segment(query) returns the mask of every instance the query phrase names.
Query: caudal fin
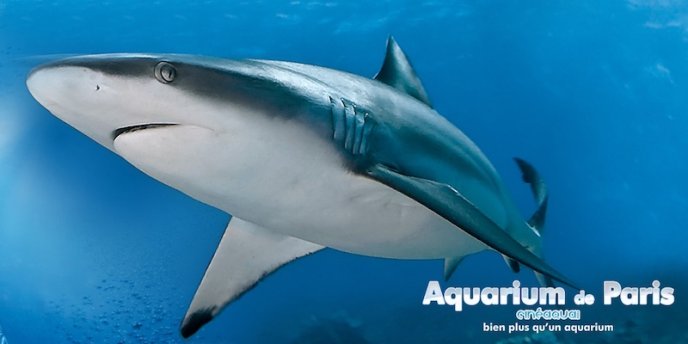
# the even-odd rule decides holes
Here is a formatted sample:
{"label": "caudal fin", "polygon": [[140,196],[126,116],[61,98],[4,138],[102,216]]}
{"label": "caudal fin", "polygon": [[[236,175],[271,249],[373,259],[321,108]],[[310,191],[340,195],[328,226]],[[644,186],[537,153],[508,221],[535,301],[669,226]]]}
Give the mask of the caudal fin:
{"label": "caudal fin", "polygon": [[[527,221],[528,225],[540,235],[543,233],[548,201],[548,192],[546,184],[537,171],[531,164],[524,160],[519,158],[514,158],[522,174],[523,181],[529,184],[537,205],[536,211],[531,216],[529,220]],[[552,278],[536,271],[535,276],[541,285],[547,287],[553,287],[554,285]],[[538,257],[543,258],[541,250],[539,248],[538,252],[534,252]]]}
{"label": "caudal fin", "polygon": [[522,174],[523,181],[529,184],[533,195],[536,201],[537,205],[536,211],[535,211],[527,222],[534,229],[540,234],[542,234],[547,210],[548,198],[549,197],[547,187],[537,171],[531,164],[524,160],[519,158],[514,158]]}

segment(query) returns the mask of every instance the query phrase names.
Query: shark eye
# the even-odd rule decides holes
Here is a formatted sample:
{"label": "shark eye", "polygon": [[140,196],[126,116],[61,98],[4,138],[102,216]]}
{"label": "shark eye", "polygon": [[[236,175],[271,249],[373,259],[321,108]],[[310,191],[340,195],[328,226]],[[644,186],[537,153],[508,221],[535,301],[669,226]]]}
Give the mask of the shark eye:
{"label": "shark eye", "polygon": [[172,82],[175,78],[177,73],[175,67],[171,64],[167,62],[161,62],[156,65],[154,72],[156,79],[160,82],[166,84]]}

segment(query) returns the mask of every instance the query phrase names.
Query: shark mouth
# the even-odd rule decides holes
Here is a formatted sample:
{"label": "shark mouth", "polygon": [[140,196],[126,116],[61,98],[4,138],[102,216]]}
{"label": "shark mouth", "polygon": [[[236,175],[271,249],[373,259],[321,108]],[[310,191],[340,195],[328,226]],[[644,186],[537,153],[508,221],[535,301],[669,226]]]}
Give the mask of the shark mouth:
{"label": "shark mouth", "polygon": [[116,129],[112,134],[112,139],[115,140],[119,136],[126,133],[130,133],[138,131],[151,129],[156,128],[173,126],[178,124],[172,123],[150,123],[148,124],[142,124],[123,127]]}

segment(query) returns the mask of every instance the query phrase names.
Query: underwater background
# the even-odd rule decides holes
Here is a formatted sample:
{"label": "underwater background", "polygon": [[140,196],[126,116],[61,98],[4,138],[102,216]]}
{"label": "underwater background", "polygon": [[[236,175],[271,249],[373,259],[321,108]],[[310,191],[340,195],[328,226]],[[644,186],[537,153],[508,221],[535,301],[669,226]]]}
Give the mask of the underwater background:
{"label": "underwater background", "polygon": [[[688,2],[679,0],[559,1],[145,1],[0,1],[0,343],[528,343],[688,343],[688,254]],[[372,76],[381,64],[387,35],[393,35],[411,59],[437,110],[470,136],[494,163],[526,217],[535,207],[511,157],[525,157],[541,171],[551,192],[544,244],[547,262],[599,297],[596,306],[582,308],[582,323],[615,324],[614,333],[515,335],[482,332],[482,322],[513,324],[515,306],[474,306],[457,313],[450,307],[420,305],[429,280],[442,280],[442,261],[397,261],[357,256],[329,250],[285,266],[238,300],[190,340],[182,340],[177,329],[230,216],[198,202],[150,178],[50,114],[30,97],[24,83],[27,72],[38,64],[69,55],[116,52],[163,52],[296,61]],[[515,278],[532,287],[537,285],[529,268],[514,275],[496,253],[481,253],[467,258],[444,286],[509,286]],[[615,279],[625,286],[648,287],[655,279],[675,289],[676,304],[669,306],[601,306],[602,281]],[[569,308],[575,290],[567,290]]]}

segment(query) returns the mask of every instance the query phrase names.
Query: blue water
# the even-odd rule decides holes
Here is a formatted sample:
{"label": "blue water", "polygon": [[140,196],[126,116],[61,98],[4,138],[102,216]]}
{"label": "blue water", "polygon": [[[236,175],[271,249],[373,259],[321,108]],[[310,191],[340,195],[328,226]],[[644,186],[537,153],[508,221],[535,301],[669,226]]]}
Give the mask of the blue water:
{"label": "blue water", "polygon": [[[385,38],[392,33],[411,58],[438,111],[472,137],[498,169],[526,215],[535,207],[510,157],[523,156],[539,168],[552,191],[544,243],[547,261],[589,290],[599,294],[604,280],[617,280],[628,286],[646,287],[655,279],[675,288],[676,304],[668,307],[583,307],[583,321],[616,324],[615,333],[549,336],[539,342],[614,343],[686,343],[688,264],[686,252],[688,209],[688,2],[680,0],[574,1],[284,1],[150,1],[0,1],[0,310],[1,342],[16,343],[182,343],[177,328],[229,217],[145,176],[129,164],[49,114],[28,95],[23,78],[32,66],[66,55],[117,52],[175,52],[238,58],[264,58],[310,63],[372,76],[382,61]],[[490,343],[509,338],[508,334],[482,333],[482,322],[514,322],[514,307],[474,307],[457,314],[449,307],[423,307],[421,302],[428,280],[442,280],[441,261],[395,261],[356,256],[329,250],[287,266],[249,292],[187,342],[192,343]],[[529,270],[515,276],[495,253],[481,253],[465,260],[446,286],[507,286],[516,278],[528,285],[536,285]]]}

